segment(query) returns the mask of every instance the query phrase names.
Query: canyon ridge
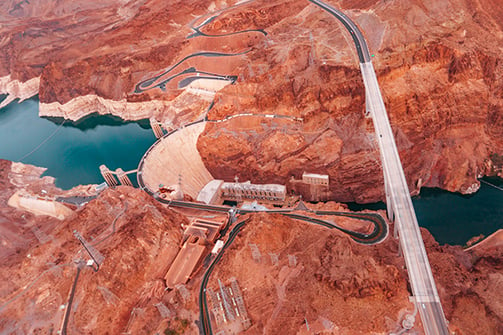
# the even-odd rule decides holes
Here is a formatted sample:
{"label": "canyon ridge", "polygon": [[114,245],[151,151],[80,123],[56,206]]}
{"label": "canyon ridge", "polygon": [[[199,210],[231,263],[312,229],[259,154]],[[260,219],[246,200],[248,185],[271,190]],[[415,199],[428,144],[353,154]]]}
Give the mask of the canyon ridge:
{"label": "canyon ridge", "polygon": [[[41,116],[63,117],[75,121],[95,113],[116,115],[126,120],[155,119],[169,131],[204,118],[209,121],[196,144],[206,169],[217,179],[284,184],[291,190],[304,171],[330,176],[328,203],[309,204],[312,208],[347,211],[346,202],[368,203],[385,200],[381,162],[371,119],[365,116],[365,92],[357,57],[349,32],[335,19],[308,1],[206,1],[114,0],[75,2],[18,1],[10,0],[0,3],[0,94],[4,96],[0,107],[38,95]],[[75,261],[86,254],[74,234],[75,230],[96,243],[105,260],[97,273],[86,266],[80,273],[68,328],[69,334],[197,334],[200,329],[198,296],[203,277],[202,265],[183,289],[168,290],[163,278],[181,248],[183,229],[194,214],[167,208],[146,193],[127,186],[108,189],[82,207],[71,206],[62,218],[51,217],[8,206],[9,199],[19,192],[67,197],[93,195],[93,187],[83,185],[68,191],[58,190],[50,177],[40,177],[44,169],[0,160],[0,260],[0,332],[8,334],[53,334],[58,331],[76,272]],[[410,190],[416,195],[423,186],[467,194],[478,191],[480,176],[503,176],[503,7],[495,0],[337,0],[330,4],[343,11],[361,27],[367,40]],[[381,334],[400,331],[403,319],[414,310],[403,257],[398,257],[398,241],[391,236],[375,246],[361,245],[343,233],[301,222],[279,215],[252,214],[207,284],[215,290],[233,277],[240,283],[252,325],[244,334]],[[460,246],[439,245],[425,228],[421,230],[450,331],[457,334],[503,334],[503,269],[501,241],[467,251]],[[259,245],[264,261],[255,260],[249,245]],[[424,332],[418,316],[412,332]],[[195,73],[209,80],[193,81]],[[279,255],[277,260],[264,260],[270,254]]]}

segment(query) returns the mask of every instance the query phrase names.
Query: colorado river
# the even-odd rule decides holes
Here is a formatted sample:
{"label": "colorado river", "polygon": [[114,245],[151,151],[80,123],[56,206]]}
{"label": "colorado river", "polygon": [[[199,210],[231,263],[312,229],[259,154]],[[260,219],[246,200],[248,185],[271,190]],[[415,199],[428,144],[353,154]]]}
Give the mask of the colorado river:
{"label": "colorado river", "polygon": [[[14,102],[4,108],[0,109],[0,158],[31,164],[47,168],[45,175],[55,176],[58,188],[67,189],[80,184],[98,184],[104,181],[99,170],[99,165],[104,164],[111,169],[121,168],[125,171],[135,169],[144,152],[155,142],[155,136],[150,128],[148,120],[144,122],[125,122],[119,118],[110,116],[91,116],[77,123],[66,121],[61,127],[62,119],[39,118],[38,113],[38,98],[32,98],[19,104]],[[130,178],[134,183],[136,178]]]}
{"label": "colorado river", "polygon": [[[499,190],[481,182],[481,188],[477,193],[470,195],[462,195],[437,189],[425,188],[421,189],[421,194],[412,199],[419,225],[428,229],[440,244],[455,244],[464,245],[470,238],[482,234],[487,236],[499,229],[503,228],[503,191]],[[349,204],[350,209],[355,210],[369,209],[374,210],[387,208],[383,202],[371,204]],[[486,180],[493,184],[503,186],[503,181],[491,178]]]}
{"label": "colorado river", "polygon": [[[428,229],[440,244],[444,243],[464,245],[471,237],[483,234],[487,236],[493,233],[497,230],[503,228],[503,191],[497,189],[481,182],[481,187],[479,191],[473,195],[465,196],[451,193],[437,189],[422,189],[420,196],[413,198],[413,202],[418,220],[420,225]],[[497,185],[501,185],[502,181],[491,179],[486,179],[491,183]]]}

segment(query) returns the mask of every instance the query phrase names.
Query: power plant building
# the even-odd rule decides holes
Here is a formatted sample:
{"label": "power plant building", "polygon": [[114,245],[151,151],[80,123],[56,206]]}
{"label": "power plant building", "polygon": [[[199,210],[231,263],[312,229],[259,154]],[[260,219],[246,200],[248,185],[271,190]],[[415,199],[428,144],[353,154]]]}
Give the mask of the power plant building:
{"label": "power plant building", "polygon": [[258,200],[256,201],[281,205],[284,203],[286,196],[286,186],[277,184],[253,184],[249,181],[241,183],[237,182],[224,182],[221,180],[213,180],[204,187],[200,192],[196,200],[209,204],[220,204],[227,200],[240,202],[241,201]]}
{"label": "power plant building", "polygon": [[278,203],[282,203],[285,201],[286,193],[286,188],[284,185],[274,184],[251,184],[249,181],[244,183],[224,183],[220,189],[220,195],[225,200],[232,200],[236,201],[245,200],[264,200],[268,202]]}

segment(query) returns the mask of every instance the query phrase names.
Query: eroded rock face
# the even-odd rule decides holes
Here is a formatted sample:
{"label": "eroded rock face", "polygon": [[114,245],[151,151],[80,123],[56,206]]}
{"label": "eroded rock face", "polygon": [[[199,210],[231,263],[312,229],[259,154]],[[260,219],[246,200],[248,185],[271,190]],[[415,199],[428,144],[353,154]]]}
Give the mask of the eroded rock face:
{"label": "eroded rock face", "polygon": [[[76,288],[72,314],[67,330],[72,333],[99,333],[106,330],[112,333],[122,333],[126,328],[135,333],[148,333],[165,330],[161,316],[153,305],[162,301],[165,285],[162,279],[178,251],[181,237],[180,224],[185,223],[187,218],[162,207],[144,192],[127,187],[119,187],[114,190],[106,190],[96,199],[64,221],[44,216],[40,217],[2,205],[0,217],[3,246],[0,255],[1,260],[0,328],[2,332],[43,333],[59,330],[63,316],[62,305],[67,303],[70,289],[75,277],[79,260],[85,262],[90,258],[72,232],[76,230],[97,250],[105,257],[99,271],[95,273],[87,266],[83,266]],[[11,184],[2,191],[11,193],[16,187]],[[137,311],[140,315],[129,322],[132,311]],[[5,162],[1,160],[3,174]],[[1,181],[8,180],[3,175]],[[150,322],[144,322],[145,316]]]}
{"label": "eroded rock face", "polygon": [[[391,237],[378,245],[368,246],[355,243],[343,234],[279,216],[265,215],[256,215],[249,222],[222,259],[208,283],[208,287],[218,287],[217,278],[224,282],[234,276],[244,289],[244,298],[253,324],[249,334],[301,333],[306,331],[305,320],[311,325],[319,318],[330,320],[319,331],[330,331],[341,334],[396,333],[405,315],[412,312],[414,307],[409,302],[410,289],[402,257],[397,257],[398,242]],[[450,330],[457,334],[472,333],[494,334],[503,331],[503,315],[501,309],[501,252],[479,256],[465,252],[459,247],[439,246],[426,230],[422,230],[423,236],[444,311],[449,323]],[[255,262],[251,246],[257,245],[261,255],[260,262]],[[421,332],[421,325],[417,316],[414,330]],[[292,266],[289,259],[293,254],[296,258],[296,265]],[[278,256],[278,264],[272,263],[272,255]],[[326,325],[336,325],[332,329]]]}
{"label": "eroded rock face", "polygon": [[[503,110],[501,91],[502,62],[499,50],[503,33],[497,19],[503,15],[501,9],[490,2],[480,4],[451,1],[448,8],[457,8],[456,13],[419,2],[395,4],[345,1],[341,4],[364,31],[375,57],[374,62],[410,189],[414,191],[421,186],[434,187],[470,194],[478,189],[478,175],[501,173],[501,163],[497,159],[503,148],[501,139]],[[363,117],[364,92],[352,44],[345,44],[348,36],[331,17],[308,6],[301,14],[287,18],[269,29],[273,45],[256,52],[255,64],[268,64],[268,73],[223,89],[220,102],[210,113],[210,117],[217,119],[234,112],[238,100],[242,109],[256,113],[268,113],[301,117],[305,120],[298,126],[300,138],[284,137],[278,141],[277,131],[263,132],[260,128],[256,131],[263,134],[263,143],[271,143],[257,151],[255,142],[238,132],[233,135],[233,153],[227,153],[225,147],[213,138],[221,127],[207,127],[207,136],[200,139],[200,148],[210,170],[215,176],[224,177],[236,173],[257,182],[270,181],[270,172],[275,171],[275,181],[287,183],[291,175],[299,178],[302,171],[322,173],[330,176],[332,198],[341,201],[369,202],[383,199],[381,170],[371,122]],[[341,145],[310,140],[311,131],[320,134],[330,132],[330,138]],[[324,161],[312,156],[313,151],[322,152],[329,159]],[[296,43],[286,37],[290,32],[294,34]],[[234,155],[240,145],[243,156]],[[239,169],[244,163],[249,167],[245,172]],[[243,95],[247,98],[236,100]]]}
{"label": "eroded rock face", "polygon": [[[319,256],[320,260],[320,266],[318,270],[315,274],[316,279],[329,285],[341,295],[347,297],[364,298],[372,296],[381,295],[390,298],[397,295],[403,276],[396,266],[382,264],[382,262],[376,263],[375,259],[369,257],[365,254],[360,254],[361,248],[355,247],[349,239],[331,239],[326,241]],[[353,248],[357,250],[355,254]]]}
{"label": "eroded rock face", "polygon": [[[269,114],[302,118],[298,124],[275,127],[269,119],[232,134],[232,149],[225,143],[230,137],[215,138],[227,125],[209,126],[198,145],[210,171],[219,178],[238,174],[255,182],[285,182],[305,171],[329,174],[331,180],[330,199],[363,202],[383,200],[381,169],[371,121],[364,118],[364,91],[355,50],[347,33],[335,19],[307,1],[256,1],[233,7],[233,2],[191,1],[170,2],[151,0],[140,2],[90,2],[79,8],[65,2],[49,5],[36,1],[3,3],[2,31],[0,75],[12,94],[25,98],[34,88],[19,84],[40,76],[41,113],[75,119],[96,111],[133,119],[153,116],[172,127],[201,118],[213,99],[199,88],[181,87],[176,79],[162,87],[137,91],[137,85],[167,71],[183,58],[202,51],[241,55],[229,57],[193,57],[181,63],[175,72],[190,69],[238,78],[236,83],[220,90],[209,113],[210,120],[244,113]],[[478,189],[477,176],[484,174],[501,174],[503,122],[501,42],[503,10],[494,0],[474,1],[451,0],[433,4],[421,0],[397,3],[348,0],[333,4],[347,12],[363,30],[368,41],[410,188],[414,190],[420,186],[438,187],[470,194]],[[194,28],[213,16],[218,15],[201,28],[202,33],[220,37],[194,36]],[[289,136],[277,134],[285,129]],[[259,149],[255,140],[263,141]]]}

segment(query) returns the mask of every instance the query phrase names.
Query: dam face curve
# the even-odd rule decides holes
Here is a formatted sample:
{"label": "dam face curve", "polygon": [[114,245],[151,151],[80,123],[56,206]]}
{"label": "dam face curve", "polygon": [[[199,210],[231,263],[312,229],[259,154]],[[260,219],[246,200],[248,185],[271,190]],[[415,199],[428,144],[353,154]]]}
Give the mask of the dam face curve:
{"label": "dam face curve", "polygon": [[138,182],[140,186],[149,193],[154,193],[158,191],[160,184],[167,186],[181,184],[181,188],[184,193],[196,199],[199,192],[209,181],[213,180],[212,176],[205,166],[197,149],[197,141],[200,135],[205,129],[206,122],[198,122],[169,133],[160,138],[145,154],[141,160],[138,169]]}

